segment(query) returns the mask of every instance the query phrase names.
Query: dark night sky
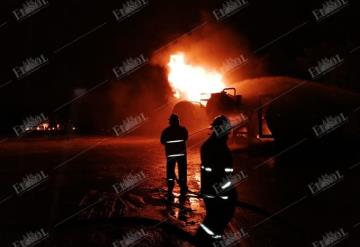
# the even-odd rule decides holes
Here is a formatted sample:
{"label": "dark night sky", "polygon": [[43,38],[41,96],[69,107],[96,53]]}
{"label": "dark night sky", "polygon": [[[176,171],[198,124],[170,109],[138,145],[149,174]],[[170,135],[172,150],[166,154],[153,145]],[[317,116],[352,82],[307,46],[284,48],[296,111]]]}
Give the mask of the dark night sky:
{"label": "dark night sky", "polygon": [[[0,125],[3,132],[29,115],[44,112],[48,113],[72,98],[74,88],[89,88],[108,78],[109,83],[97,89],[90,97],[99,97],[105,101],[95,100],[98,108],[101,109],[101,104],[107,105],[106,96],[112,88],[111,84],[124,82],[115,81],[111,69],[126,58],[143,54],[151,56],[153,51],[191,29],[205,19],[211,22],[215,22],[210,12],[221,5],[223,1],[207,1],[149,0],[149,6],[122,22],[117,23],[110,11],[120,7],[124,1],[50,1],[50,6],[21,22],[17,22],[11,14],[12,10],[18,7],[23,1],[10,0],[0,2],[0,34],[1,38],[0,85],[12,79],[10,84],[0,89]],[[308,59],[315,63],[319,57],[340,54],[345,57],[346,62],[339,71],[324,78],[337,86],[359,91],[358,81],[359,75],[358,63],[360,51],[348,53],[360,45],[358,26],[360,16],[354,2],[349,0],[350,5],[322,22],[317,23],[311,13],[313,9],[320,7],[324,1],[315,1],[249,0],[250,5],[224,21],[223,25],[227,26],[247,40],[251,50],[258,48],[302,23],[307,23],[302,27],[257,53],[267,64],[267,73],[254,73],[248,77],[267,75],[286,75],[309,79],[300,62]],[[11,70],[29,56],[36,56],[43,54],[50,59],[49,64],[24,79],[17,80]],[[153,66],[147,65],[126,80],[130,81],[134,77],[136,81],[159,69]],[[76,39],[102,24],[100,28],[57,52],[57,49]],[[64,108],[60,114],[67,116],[70,112],[69,108]],[[92,105],[85,110],[92,110]],[[158,88],[161,84],[154,82]],[[168,92],[165,87],[162,92]]]}

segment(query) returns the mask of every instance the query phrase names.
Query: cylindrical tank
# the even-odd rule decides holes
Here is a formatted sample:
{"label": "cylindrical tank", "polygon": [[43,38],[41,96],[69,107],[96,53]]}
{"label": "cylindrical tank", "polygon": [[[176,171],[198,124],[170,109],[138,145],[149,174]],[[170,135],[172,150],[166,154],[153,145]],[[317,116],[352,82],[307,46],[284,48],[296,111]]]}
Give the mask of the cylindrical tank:
{"label": "cylindrical tank", "polygon": [[359,138],[359,115],[354,110],[360,106],[360,95],[336,88],[329,87],[309,82],[283,95],[275,100],[271,101],[266,108],[266,119],[268,126],[276,140],[286,143],[291,143],[304,138],[316,139],[318,134],[316,130],[317,126],[333,124],[328,122],[335,118],[340,117],[339,123],[329,127],[328,133],[332,132],[331,137],[336,139],[349,140]]}
{"label": "cylindrical tank", "polygon": [[[347,119],[345,124],[332,132],[329,138],[355,140],[360,137],[360,122],[359,111],[354,112],[355,108],[360,107],[360,95],[344,90],[313,82],[297,79],[285,77],[265,77],[247,80],[232,84],[241,98],[233,97],[234,95],[219,92],[211,96],[207,103],[206,110],[209,123],[213,117],[220,114],[233,115],[244,113],[249,117],[249,124],[253,137],[258,133],[261,126],[259,110],[263,112],[265,117],[265,123],[269,129],[274,139],[280,143],[288,145],[304,138],[312,138],[317,139],[314,135],[313,127],[319,125],[327,118],[332,116],[335,117],[342,113]],[[201,108],[195,105],[185,107],[186,104],[176,106],[177,110],[190,119],[195,119],[199,116],[192,107]]]}
{"label": "cylindrical tank", "polygon": [[241,102],[241,97],[235,93],[232,95],[223,91],[222,92],[216,93],[211,94],[211,95],[206,105],[206,110],[207,116],[211,119],[221,114],[227,115],[231,115],[238,114],[240,113],[242,109]]}
{"label": "cylindrical tank", "polygon": [[175,105],[172,112],[177,114],[179,116],[181,124],[187,127],[190,132],[198,130],[208,125],[208,123],[204,107],[201,107],[199,103],[195,103],[187,101],[180,101],[179,103],[175,104]]}

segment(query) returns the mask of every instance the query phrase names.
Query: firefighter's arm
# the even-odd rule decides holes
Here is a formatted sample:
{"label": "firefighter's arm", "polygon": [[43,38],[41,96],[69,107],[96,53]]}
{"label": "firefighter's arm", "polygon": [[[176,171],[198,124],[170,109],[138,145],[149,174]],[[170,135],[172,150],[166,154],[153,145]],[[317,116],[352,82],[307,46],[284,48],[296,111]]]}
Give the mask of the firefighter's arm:
{"label": "firefighter's arm", "polygon": [[229,156],[226,159],[226,161],[224,165],[224,172],[228,174],[230,174],[234,171],[233,166],[233,159],[231,153],[229,152],[227,156]]}
{"label": "firefighter's arm", "polygon": [[184,140],[187,141],[188,139],[188,132],[186,128],[184,128]]}
{"label": "firefighter's arm", "polygon": [[212,154],[207,151],[204,151],[202,148],[201,153],[201,170],[206,173],[212,173],[214,169],[213,170],[213,165],[211,161],[212,161],[211,155]]}
{"label": "firefighter's arm", "polygon": [[165,145],[163,144],[165,144],[167,140],[166,135],[165,131],[166,132],[165,130],[164,130],[161,135],[160,140],[161,144]]}

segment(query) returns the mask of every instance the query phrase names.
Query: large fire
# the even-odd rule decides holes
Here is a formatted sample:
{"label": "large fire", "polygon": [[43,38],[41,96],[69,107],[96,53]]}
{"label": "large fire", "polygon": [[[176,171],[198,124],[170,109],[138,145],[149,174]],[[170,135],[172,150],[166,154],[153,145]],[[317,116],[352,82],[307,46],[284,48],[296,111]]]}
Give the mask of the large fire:
{"label": "large fire", "polygon": [[185,63],[185,57],[183,53],[179,53],[170,56],[170,60],[168,64],[169,68],[168,80],[174,92],[174,96],[178,98],[186,99],[186,100],[199,102],[203,99],[209,98],[209,94],[222,91],[226,87],[223,81],[223,78],[221,74],[216,72],[206,70],[200,66],[196,66],[190,65]]}

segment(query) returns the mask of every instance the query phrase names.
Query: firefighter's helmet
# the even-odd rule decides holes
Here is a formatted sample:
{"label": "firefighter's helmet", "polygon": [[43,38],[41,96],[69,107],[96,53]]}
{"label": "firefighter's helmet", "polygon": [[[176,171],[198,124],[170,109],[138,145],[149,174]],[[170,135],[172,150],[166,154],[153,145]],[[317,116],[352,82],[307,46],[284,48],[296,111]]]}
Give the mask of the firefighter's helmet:
{"label": "firefighter's helmet", "polygon": [[226,116],[222,115],[218,115],[220,116],[215,117],[213,121],[210,126],[211,129],[218,127],[227,126],[231,125],[229,120]]}
{"label": "firefighter's helmet", "polygon": [[179,124],[179,119],[178,115],[173,113],[173,114],[170,115],[169,120],[170,125],[174,125]]}

